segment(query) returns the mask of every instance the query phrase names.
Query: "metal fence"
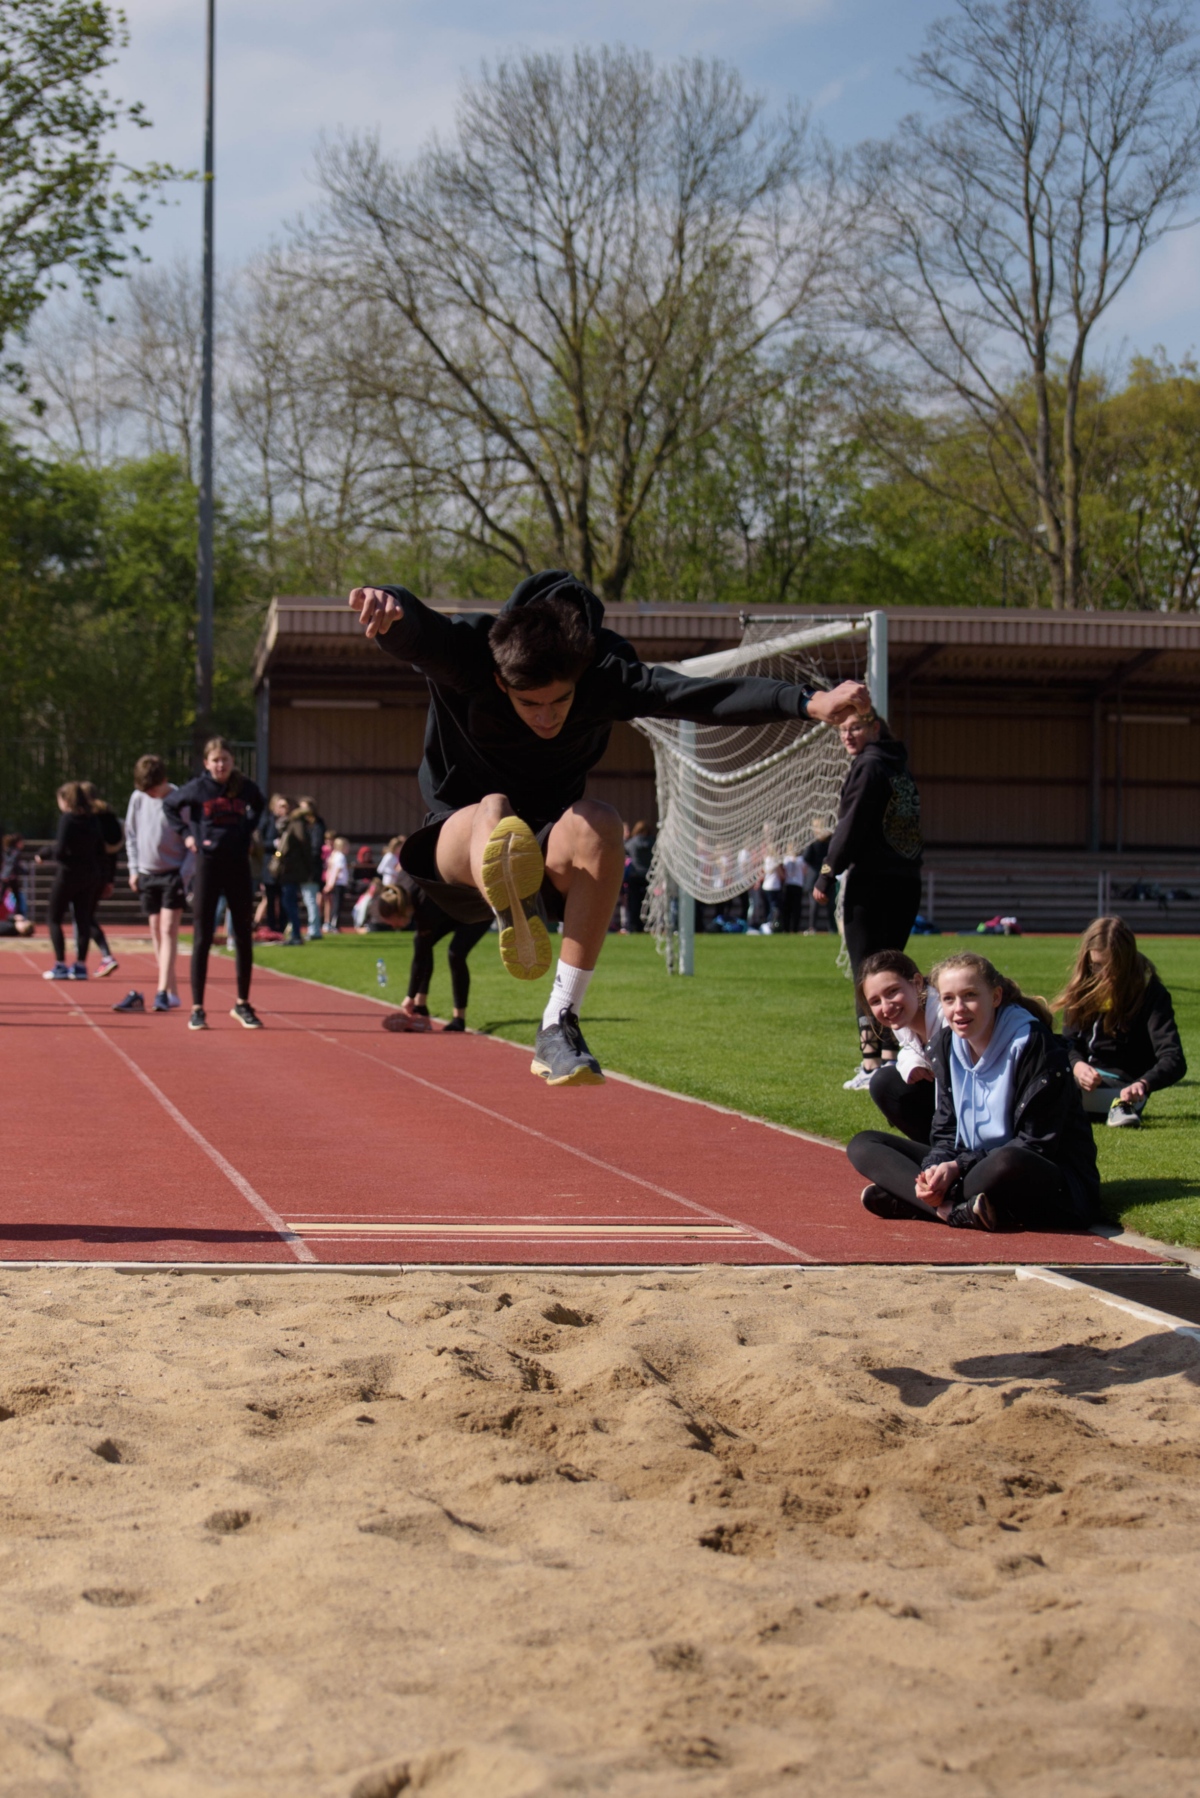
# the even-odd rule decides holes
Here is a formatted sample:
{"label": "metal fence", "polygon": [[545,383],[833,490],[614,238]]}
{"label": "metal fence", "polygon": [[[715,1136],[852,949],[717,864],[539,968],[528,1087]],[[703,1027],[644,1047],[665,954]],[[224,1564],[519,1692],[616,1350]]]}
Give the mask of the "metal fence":
{"label": "metal fence", "polygon": [[[0,739],[0,823],[5,829],[33,837],[53,836],[57,825],[56,793],[59,786],[70,779],[90,779],[113,809],[123,813],[132,789],[132,769],[140,750],[131,753],[128,743],[111,741],[73,741],[48,738]],[[181,784],[192,776],[194,750],[190,741],[161,751],[170,779]],[[257,779],[257,751],[254,742],[237,741],[234,745],[239,767],[252,779]]]}

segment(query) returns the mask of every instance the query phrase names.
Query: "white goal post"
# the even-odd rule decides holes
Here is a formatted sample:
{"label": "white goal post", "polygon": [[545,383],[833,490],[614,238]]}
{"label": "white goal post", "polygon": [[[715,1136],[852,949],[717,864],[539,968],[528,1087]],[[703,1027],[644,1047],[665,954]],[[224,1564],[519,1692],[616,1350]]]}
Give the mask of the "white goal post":
{"label": "white goal post", "polygon": [[[643,916],[665,951],[668,971],[692,974],[696,904],[721,905],[756,885],[768,858],[800,853],[821,825],[832,824],[848,762],[835,729],[803,720],[739,727],[642,718],[635,723],[654,747],[658,803],[658,829]],[[829,688],[848,678],[866,681],[878,714],[886,717],[888,694],[887,618],[882,611],[821,616],[742,616],[743,639],[739,647],[668,664],[682,673],[699,677],[762,676]]]}

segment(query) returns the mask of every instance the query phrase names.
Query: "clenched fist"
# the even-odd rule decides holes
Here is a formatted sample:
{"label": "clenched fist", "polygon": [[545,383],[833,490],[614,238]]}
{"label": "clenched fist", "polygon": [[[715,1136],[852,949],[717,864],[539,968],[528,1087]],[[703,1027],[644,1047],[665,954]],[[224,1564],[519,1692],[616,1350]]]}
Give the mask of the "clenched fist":
{"label": "clenched fist", "polygon": [[403,609],[393,596],[385,590],[373,587],[356,587],[349,595],[348,604],[359,612],[360,619],[368,639],[385,634],[396,621],[402,617]]}

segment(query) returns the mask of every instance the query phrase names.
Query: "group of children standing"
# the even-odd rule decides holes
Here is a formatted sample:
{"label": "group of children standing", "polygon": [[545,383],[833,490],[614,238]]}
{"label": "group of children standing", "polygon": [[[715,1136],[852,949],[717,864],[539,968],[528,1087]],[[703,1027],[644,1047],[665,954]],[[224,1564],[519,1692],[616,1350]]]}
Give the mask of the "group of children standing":
{"label": "group of children standing", "polygon": [[870,1094],[894,1132],[862,1131],[847,1146],[851,1163],[868,1181],[861,1195],[864,1207],[878,1217],[937,1219],[955,1228],[1056,1230],[1085,1227],[1099,1218],[1099,1178],[1089,1116],[1105,1116],[1110,1127],[1137,1127],[1150,1095],[1181,1080],[1187,1068],[1169,994],[1123,919],[1107,916],[1093,922],[1081,940],[1070,977],[1053,1005],[1063,1013],[1062,1034],[1054,1033],[1052,1008],[1040,997],[1028,995],[974,950],[953,954],[936,964],[926,980],[908,954],[890,948],[869,956],[859,965],[859,987],[880,1030],[891,1032],[899,1048],[870,1078]]}

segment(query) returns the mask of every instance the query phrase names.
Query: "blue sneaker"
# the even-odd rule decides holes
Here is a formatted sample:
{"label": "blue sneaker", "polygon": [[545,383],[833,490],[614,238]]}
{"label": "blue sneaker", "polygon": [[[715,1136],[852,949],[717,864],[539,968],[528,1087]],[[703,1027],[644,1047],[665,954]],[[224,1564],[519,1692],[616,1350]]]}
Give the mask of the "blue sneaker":
{"label": "blue sneaker", "polygon": [[129,1013],[143,1013],[145,1009],[144,997],[141,992],[131,989],[122,1000],[113,1005],[114,1012]]}
{"label": "blue sneaker", "polygon": [[152,1008],[154,1012],[159,1012],[164,1013],[169,1012],[172,1008],[168,994],[165,992],[156,992]]}
{"label": "blue sneaker", "polygon": [[71,976],[70,969],[66,963],[56,962],[51,969],[44,972],[42,976],[44,980],[53,981],[68,980]]}
{"label": "blue sneaker", "polygon": [[88,978],[88,971],[86,965],[80,962],[76,962],[69,970],[69,979],[78,981],[81,980],[86,981]]}

